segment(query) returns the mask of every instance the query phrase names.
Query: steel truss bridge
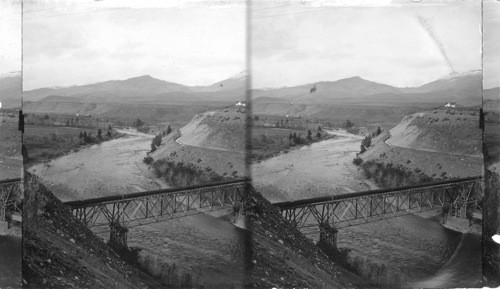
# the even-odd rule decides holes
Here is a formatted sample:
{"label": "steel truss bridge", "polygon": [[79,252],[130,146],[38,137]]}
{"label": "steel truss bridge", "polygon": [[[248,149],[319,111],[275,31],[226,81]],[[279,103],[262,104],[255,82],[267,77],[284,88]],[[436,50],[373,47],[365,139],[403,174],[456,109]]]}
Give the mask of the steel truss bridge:
{"label": "steel truss bridge", "polygon": [[203,213],[220,210],[240,203],[244,196],[246,187],[250,182],[246,179],[239,179],[234,181],[187,187],[180,189],[166,189],[129,194],[65,202],[69,206],[76,217],[90,228],[102,228],[106,230],[108,225],[112,228],[127,228]]}
{"label": "steel truss bridge", "polygon": [[316,233],[318,228],[326,227],[338,229],[396,217],[409,214],[434,210],[442,208],[447,219],[451,217],[469,221],[472,217],[481,218],[482,214],[483,180],[480,176],[467,178],[443,181],[421,185],[403,187],[391,189],[383,189],[325,197],[321,197],[294,201],[273,203],[280,210],[284,218],[306,234]]}
{"label": "steel truss bridge", "polygon": [[10,221],[14,215],[21,217],[22,211],[23,189],[23,184],[20,178],[15,179],[9,179],[0,181],[0,221]]}

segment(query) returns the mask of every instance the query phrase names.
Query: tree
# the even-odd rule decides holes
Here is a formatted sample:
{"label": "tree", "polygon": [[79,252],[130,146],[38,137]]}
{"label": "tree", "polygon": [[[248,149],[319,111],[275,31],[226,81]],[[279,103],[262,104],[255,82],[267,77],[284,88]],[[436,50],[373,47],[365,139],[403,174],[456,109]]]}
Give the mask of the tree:
{"label": "tree", "polygon": [[322,136],[320,131],[318,131],[316,135],[316,136],[319,140],[321,137]]}
{"label": "tree", "polygon": [[366,150],[366,149],[363,144],[361,144],[360,149],[361,149],[360,153],[364,153]]}
{"label": "tree", "polygon": [[97,138],[100,140],[102,140],[102,130],[99,128],[97,132]]}
{"label": "tree", "polygon": [[79,139],[82,139],[84,136],[82,131],[80,131],[79,135]]}
{"label": "tree", "polygon": [[135,123],[136,128],[137,127],[140,127],[144,125],[144,122],[138,118]]}
{"label": "tree", "polygon": [[312,134],[311,130],[308,130],[307,135],[307,137],[306,137],[308,141],[312,141]]}
{"label": "tree", "polygon": [[171,133],[172,131],[172,130],[170,126],[168,126],[167,129],[166,134],[167,132],[167,135]]}
{"label": "tree", "polygon": [[376,133],[377,136],[381,134],[382,131],[381,131],[380,127],[378,127]]}
{"label": "tree", "polygon": [[107,133],[108,138],[111,138],[112,135],[111,130],[108,130]]}
{"label": "tree", "polygon": [[151,152],[154,152],[161,144],[162,137],[161,134],[159,134],[155,136],[152,141],[151,146]]}
{"label": "tree", "polygon": [[278,120],[275,126],[277,128],[281,127],[280,126],[280,122]]}
{"label": "tree", "polygon": [[318,126],[318,132],[321,132],[322,130],[321,126]]}
{"label": "tree", "polygon": [[345,123],[345,128],[350,128],[354,126],[354,123],[349,120],[348,119]]}
{"label": "tree", "polygon": [[371,136],[368,136],[364,138],[362,142],[362,145],[366,148],[370,147],[371,145],[371,140],[372,140]]}
{"label": "tree", "polygon": [[110,123],[108,126],[108,131],[111,131],[112,129],[112,127]]}
{"label": "tree", "polygon": [[85,139],[87,138],[87,134],[86,131],[84,131],[82,137],[83,135],[84,140]]}

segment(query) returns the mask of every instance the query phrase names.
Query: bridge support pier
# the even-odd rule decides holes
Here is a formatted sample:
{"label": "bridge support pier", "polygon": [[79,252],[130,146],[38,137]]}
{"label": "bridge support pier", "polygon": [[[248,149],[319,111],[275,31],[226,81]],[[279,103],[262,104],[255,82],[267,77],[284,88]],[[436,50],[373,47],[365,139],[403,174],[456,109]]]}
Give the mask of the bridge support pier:
{"label": "bridge support pier", "polygon": [[114,249],[118,249],[118,250],[127,248],[127,237],[128,229],[117,222],[115,222],[110,224],[110,236],[109,245]]}
{"label": "bridge support pier", "polygon": [[327,252],[333,249],[336,250],[337,248],[337,235],[338,231],[337,229],[332,227],[327,223],[323,223],[319,225],[320,230],[320,234],[318,244],[319,248]]}

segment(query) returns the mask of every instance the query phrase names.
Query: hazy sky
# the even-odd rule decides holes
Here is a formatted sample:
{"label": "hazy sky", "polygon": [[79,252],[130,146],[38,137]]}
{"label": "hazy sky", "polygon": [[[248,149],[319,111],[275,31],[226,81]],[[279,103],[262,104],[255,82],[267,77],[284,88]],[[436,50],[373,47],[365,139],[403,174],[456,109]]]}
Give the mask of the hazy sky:
{"label": "hazy sky", "polygon": [[340,1],[292,1],[284,2],[257,0],[253,3],[251,24],[252,74],[253,88],[287,86],[359,76],[369,80],[401,87],[421,85],[454,72],[460,73],[465,71],[481,69],[481,12],[480,1],[423,0],[419,2],[407,0],[389,1],[374,0]]}
{"label": "hazy sky", "polygon": [[484,64],[483,68],[484,78],[484,88],[500,87],[500,1],[486,0],[483,7],[484,31],[484,46],[483,44],[484,52],[483,58]]}
{"label": "hazy sky", "polygon": [[0,0],[0,76],[8,73],[21,71],[21,0]]}
{"label": "hazy sky", "polygon": [[25,3],[24,26],[24,89],[28,90],[41,87],[62,86],[90,83],[114,79],[124,79],[148,74],[159,79],[189,85],[207,85],[235,75],[245,69],[246,6],[244,1],[224,1],[128,0],[105,0],[101,1],[87,0],[69,1],[46,0],[42,1],[32,0],[33,4]]}

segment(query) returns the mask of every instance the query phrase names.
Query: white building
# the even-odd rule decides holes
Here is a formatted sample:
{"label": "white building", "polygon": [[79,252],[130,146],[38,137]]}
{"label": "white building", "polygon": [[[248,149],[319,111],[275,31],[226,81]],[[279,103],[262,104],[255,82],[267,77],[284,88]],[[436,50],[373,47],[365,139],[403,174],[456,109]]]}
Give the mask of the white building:
{"label": "white building", "polygon": [[454,102],[447,102],[445,105],[445,107],[449,108],[452,107],[450,108],[455,108],[456,107],[456,103]]}

